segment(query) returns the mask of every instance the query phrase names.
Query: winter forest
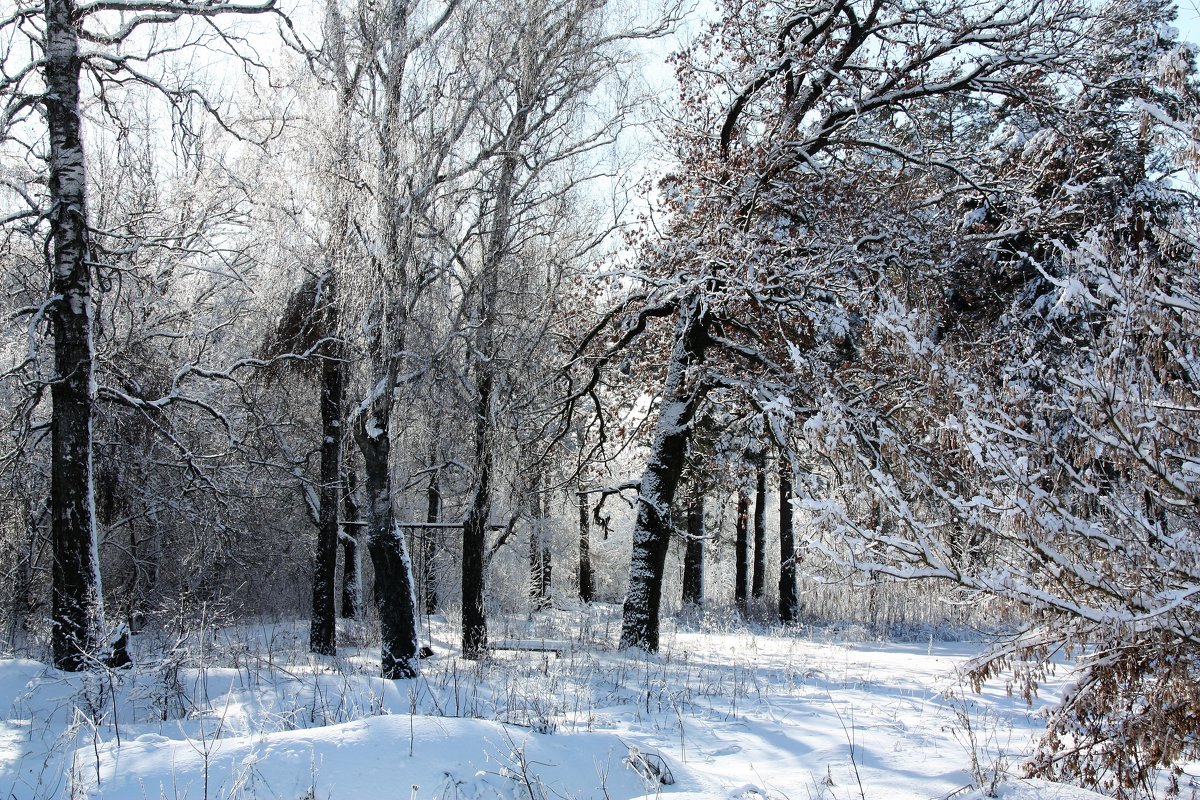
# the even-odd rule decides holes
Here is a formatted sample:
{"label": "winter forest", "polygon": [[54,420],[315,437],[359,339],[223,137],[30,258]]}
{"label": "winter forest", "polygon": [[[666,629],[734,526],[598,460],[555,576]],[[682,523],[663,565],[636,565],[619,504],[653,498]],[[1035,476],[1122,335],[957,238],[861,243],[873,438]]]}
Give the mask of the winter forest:
{"label": "winter forest", "polygon": [[1179,33],[1169,0],[728,0],[694,6],[612,0],[3,0],[0,20],[0,789],[11,798],[726,798],[734,800],[1198,798],[1200,785],[1200,50]]}

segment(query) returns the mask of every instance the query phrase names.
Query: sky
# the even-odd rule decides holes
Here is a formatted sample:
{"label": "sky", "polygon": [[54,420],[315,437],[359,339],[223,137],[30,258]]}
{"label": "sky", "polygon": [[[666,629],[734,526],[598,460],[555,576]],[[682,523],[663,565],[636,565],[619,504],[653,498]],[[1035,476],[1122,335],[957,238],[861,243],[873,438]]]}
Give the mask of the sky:
{"label": "sky", "polygon": [[1200,45],[1200,0],[1183,0],[1178,3],[1178,17],[1176,25],[1180,30],[1181,37],[1193,43]]}

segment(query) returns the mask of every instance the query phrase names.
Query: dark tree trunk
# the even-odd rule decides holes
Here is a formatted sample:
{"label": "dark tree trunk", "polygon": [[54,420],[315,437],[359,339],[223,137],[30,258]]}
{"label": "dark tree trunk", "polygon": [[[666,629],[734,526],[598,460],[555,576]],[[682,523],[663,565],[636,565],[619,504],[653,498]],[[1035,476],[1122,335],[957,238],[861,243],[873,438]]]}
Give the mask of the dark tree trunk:
{"label": "dark tree trunk", "polygon": [[349,534],[343,533],[340,539],[343,562],[343,578],[341,590],[341,617],[345,619],[354,619],[358,617],[358,607],[361,600],[361,592],[360,577],[358,573],[358,546],[356,538]]}
{"label": "dark tree trunk", "polygon": [[749,495],[743,490],[739,490],[737,497],[737,504],[735,530],[735,601],[743,616],[747,613],[748,607],[750,568],[749,529]]}
{"label": "dark tree trunk", "polygon": [[[341,354],[335,351],[321,363],[321,407],[323,440],[321,450],[319,523],[313,575],[312,610],[310,633],[310,651],[322,655],[336,655],[336,582],[341,484],[341,456],[344,372]],[[331,331],[336,331],[336,313],[330,305],[328,312]]]}
{"label": "dark tree trunk", "polygon": [[704,601],[703,593],[704,555],[704,520],[703,495],[698,492],[689,505],[687,515],[687,538],[685,544],[682,581],[682,601],[686,605],[702,606]]}
{"label": "dark tree trunk", "polygon": [[594,598],[594,584],[592,568],[590,557],[590,531],[589,510],[587,496],[582,491],[578,494],[579,514],[579,572],[578,585],[580,602],[591,603]]}
{"label": "dark tree trunk", "polygon": [[487,235],[486,254],[480,285],[475,370],[478,393],[475,410],[475,464],[477,472],[476,490],[464,521],[462,571],[462,650],[464,658],[477,659],[486,656],[488,640],[484,604],[486,532],[490,522],[493,460],[492,412],[496,381],[495,368],[499,269],[509,250],[511,215],[519,160],[517,149],[524,139],[530,106],[522,105],[513,116],[507,135],[507,152],[502,159],[495,189],[491,231]]}
{"label": "dark tree trunk", "polygon": [[490,370],[485,368],[478,384],[480,395],[477,401],[475,425],[475,453],[477,474],[475,494],[463,523],[462,592],[462,650],[464,658],[477,659],[486,656],[488,640],[486,616],[484,606],[484,581],[486,534],[491,509],[491,481],[492,465],[488,414],[493,386]]}
{"label": "dark tree trunk", "polygon": [[623,608],[623,619],[620,647],[657,652],[659,645],[659,618],[665,561],[672,531],[670,515],[691,434],[690,424],[699,408],[707,387],[688,373],[701,364],[708,344],[707,320],[698,308],[686,308],[681,310],[653,443],[640,485],[636,520],[634,529],[629,584]]}
{"label": "dark tree trunk", "polygon": [[533,528],[531,532],[530,559],[530,593],[531,607],[535,610],[543,610],[551,607],[551,587],[552,565],[548,526],[548,494],[545,490],[544,480],[539,480],[539,490],[533,500],[535,510]]}
{"label": "dark tree trunk", "polygon": [[792,499],[792,473],[790,461],[781,455],[779,462],[779,523],[780,545],[779,610],[779,618],[784,624],[795,623],[799,617],[799,601],[797,591],[797,578]]}
{"label": "dark tree trunk", "polygon": [[[424,529],[422,540],[423,561],[422,574],[423,599],[426,615],[437,613],[438,597],[435,575],[436,571],[436,550],[438,543],[438,529],[432,527]],[[441,504],[440,481],[439,471],[435,469],[432,474],[427,489],[427,504],[426,523],[436,523],[440,521]]]}
{"label": "dark tree trunk", "polygon": [[57,379],[52,384],[51,448],[52,588],[52,652],[56,668],[77,672],[95,663],[103,615],[97,553],[92,471],[93,355],[92,330],[92,278],[90,274],[86,176],[79,107],[80,56],[74,22],[75,6],[73,0],[46,0],[43,75],[46,86],[44,105],[49,134],[49,219],[53,244],[51,288],[57,299],[50,307]]}
{"label": "dark tree trunk", "polygon": [[354,486],[356,480],[353,472],[348,472],[343,489],[343,511],[346,524],[340,533],[343,556],[343,575],[341,597],[341,617],[348,619],[356,618],[360,615],[363,599],[361,574],[359,568],[359,546],[358,534],[361,511],[354,495]]}
{"label": "dark tree trunk", "polygon": [[367,548],[371,558],[375,577],[373,595],[381,626],[381,674],[386,679],[416,678],[419,668],[415,589],[405,537],[395,524],[390,488],[388,421],[391,400],[390,392],[387,397],[378,399],[372,408],[365,412],[355,432],[364,463],[367,509]]}
{"label": "dark tree trunk", "polygon": [[755,505],[753,521],[754,545],[752,582],[751,593],[753,599],[762,600],[765,594],[766,544],[766,527],[765,516],[767,492],[767,484],[765,458],[760,458],[756,465],[756,480]]}

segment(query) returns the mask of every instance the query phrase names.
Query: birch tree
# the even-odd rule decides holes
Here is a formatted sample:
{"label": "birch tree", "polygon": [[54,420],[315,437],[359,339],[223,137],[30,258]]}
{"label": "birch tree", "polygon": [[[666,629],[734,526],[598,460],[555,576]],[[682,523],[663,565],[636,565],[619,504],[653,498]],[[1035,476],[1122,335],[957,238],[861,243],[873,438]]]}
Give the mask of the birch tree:
{"label": "birch tree", "polygon": [[[10,182],[7,186],[25,206],[9,213],[9,220],[45,214],[49,244],[49,298],[37,315],[47,320],[53,333],[55,376],[51,382],[51,523],[53,546],[53,649],[55,666],[75,672],[95,663],[103,624],[95,513],[92,428],[95,400],[94,325],[96,253],[93,245],[82,110],[91,98],[121,84],[137,84],[162,92],[180,109],[193,101],[206,106],[204,94],[194,87],[173,86],[152,68],[168,52],[198,46],[202,40],[193,32],[166,46],[148,34],[148,30],[171,26],[183,19],[266,13],[274,9],[271,1],[260,4],[147,2],[51,0],[42,6],[18,5],[0,21],[9,50],[3,59],[15,69],[0,80],[5,103],[0,128],[6,145],[44,151],[47,173],[45,195]],[[36,56],[27,62],[13,61],[20,47],[28,47]],[[207,107],[219,115],[216,105],[207,102]]]}

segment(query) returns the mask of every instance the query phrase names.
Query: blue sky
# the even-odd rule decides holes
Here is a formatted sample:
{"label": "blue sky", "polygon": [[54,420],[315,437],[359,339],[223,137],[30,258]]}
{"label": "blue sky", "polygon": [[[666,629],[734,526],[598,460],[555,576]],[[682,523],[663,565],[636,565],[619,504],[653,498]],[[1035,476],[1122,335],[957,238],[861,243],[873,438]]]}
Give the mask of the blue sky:
{"label": "blue sky", "polygon": [[1182,38],[1200,45],[1200,0],[1179,0],[1178,5],[1179,16],[1176,25],[1180,29]]}

